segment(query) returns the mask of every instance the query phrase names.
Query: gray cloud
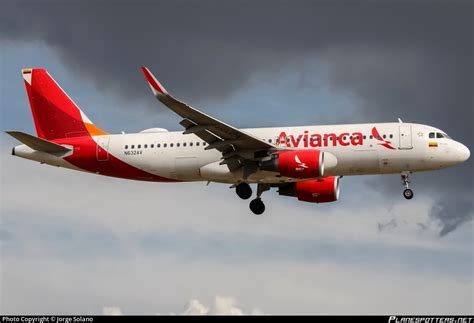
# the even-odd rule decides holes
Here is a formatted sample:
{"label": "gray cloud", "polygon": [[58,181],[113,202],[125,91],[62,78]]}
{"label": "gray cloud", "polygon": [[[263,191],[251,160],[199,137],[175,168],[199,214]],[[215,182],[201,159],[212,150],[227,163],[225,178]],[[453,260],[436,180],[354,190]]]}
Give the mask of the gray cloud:
{"label": "gray cloud", "polygon": [[[467,1],[439,2],[414,1],[408,2],[392,1],[370,2],[299,1],[295,2],[281,1],[202,1],[198,4],[190,1],[164,2],[134,1],[70,1],[66,2],[26,1],[3,3],[0,26],[2,37],[11,40],[41,40],[56,49],[64,63],[95,82],[100,87],[114,89],[125,97],[141,97],[143,82],[137,68],[142,64],[149,64],[156,69],[164,80],[185,95],[197,97],[223,97],[240,88],[253,74],[274,70],[289,62],[296,62],[307,56],[318,58],[323,49],[345,50],[331,59],[335,63],[343,64],[344,78],[350,82],[351,70],[360,68],[350,64],[354,61],[351,49],[366,49],[379,56],[377,49],[386,49],[396,58],[397,49],[424,50],[444,59],[441,68],[460,65],[470,58],[469,40],[472,3]],[[365,77],[357,82],[357,87],[365,80],[369,83],[374,77],[369,55]],[[389,62],[386,66],[386,72],[399,70]]]}
{"label": "gray cloud", "polygon": [[[177,315],[243,315],[244,311],[238,307],[235,298],[232,297],[216,295],[213,303],[210,308],[199,301],[200,300],[194,299],[190,300],[185,306],[184,311]],[[121,308],[114,306],[112,307],[103,307],[102,314],[107,315],[123,315]],[[264,313],[258,309],[254,309],[251,314],[256,314],[260,315]]]}
{"label": "gray cloud", "polygon": [[472,195],[467,196],[462,193],[461,198],[457,198],[454,204],[451,196],[447,196],[439,198],[436,204],[432,206],[431,215],[440,220],[443,224],[442,230],[440,232],[441,237],[456,229],[460,225],[468,221],[472,221],[473,215],[473,208]]}
{"label": "gray cloud", "polygon": [[112,306],[102,307],[102,314],[105,315],[122,315],[122,310],[118,307]]}
{"label": "gray cloud", "polygon": [[[185,315],[243,315],[244,311],[238,307],[235,298],[232,297],[216,295],[213,303],[211,307],[207,307],[198,300],[194,299],[189,301],[186,305],[185,309],[183,313]],[[259,310],[255,309],[251,312],[254,314],[264,314]]]}
{"label": "gray cloud", "polygon": [[[183,313],[183,300],[196,298],[207,308],[211,308],[215,293],[234,296],[238,303],[233,305],[248,314],[256,305],[267,313],[320,313],[373,313],[375,307],[379,313],[391,312],[469,313],[472,306],[472,265],[469,227],[441,240],[435,234],[437,228],[433,223],[425,230],[418,229],[417,223],[424,220],[433,204],[431,199],[419,199],[404,203],[395,203],[389,212],[400,215],[397,223],[411,222],[378,233],[376,224],[387,215],[385,211],[386,202],[380,193],[372,196],[372,204],[355,196],[354,201],[342,200],[340,204],[315,205],[298,203],[294,198],[281,199],[274,192],[267,192],[268,212],[265,217],[255,217],[249,214],[247,203],[238,199],[225,185],[196,183],[187,185],[147,183],[115,179],[50,167],[9,155],[9,146],[0,148],[1,193],[0,213],[4,232],[0,241],[2,263],[0,312],[29,314],[42,313],[98,313],[105,304],[109,312],[130,314]],[[343,194],[364,189],[359,181],[346,179]],[[50,296],[38,298],[38,290]],[[35,208],[25,207],[25,200]]]}
{"label": "gray cloud", "polygon": [[[40,2],[36,1],[2,2],[0,16],[0,38],[12,41],[42,41],[55,50],[63,63],[85,80],[90,80],[101,90],[105,90],[132,101],[150,96],[138,69],[141,64],[149,65],[172,91],[189,101],[221,100],[235,93],[259,74],[270,78],[284,66],[292,63],[296,73],[303,73],[308,62],[320,63],[326,72],[319,76],[336,91],[350,95],[357,106],[356,121],[389,121],[401,117],[407,121],[425,123],[440,127],[472,148],[474,144],[472,133],[474,76],[472,23],[474,7],[473,1],[292,1],[204,1],[151,2],[145,1],[115,2],[103,1]],[[439,199],[439,209],[433,209],[431,216],[442,224],[441,234],[446,234],[461,224],[473,220],[472,204],[466,196],[473,196],[472,173],[472,160],[455,170],[416,176],[424,183],[424,190]],[[370,186],[398,194],[385,180],[368,181]],[[453,205],[464,205],[452,213]],[[255,107],[242,107],[242,111],[249,111]]]}

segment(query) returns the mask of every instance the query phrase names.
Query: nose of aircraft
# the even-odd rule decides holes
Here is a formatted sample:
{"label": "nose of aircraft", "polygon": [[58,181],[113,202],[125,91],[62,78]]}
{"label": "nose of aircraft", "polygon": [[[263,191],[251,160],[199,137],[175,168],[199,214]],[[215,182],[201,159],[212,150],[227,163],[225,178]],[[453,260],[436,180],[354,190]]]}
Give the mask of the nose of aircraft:
{"label": "nose of aircraft", "polygon": [[459,158],[460,162],[463,162],[467,160],[470,156],[470,151],[465,145],[461,144],[459,144],[458,153]]}

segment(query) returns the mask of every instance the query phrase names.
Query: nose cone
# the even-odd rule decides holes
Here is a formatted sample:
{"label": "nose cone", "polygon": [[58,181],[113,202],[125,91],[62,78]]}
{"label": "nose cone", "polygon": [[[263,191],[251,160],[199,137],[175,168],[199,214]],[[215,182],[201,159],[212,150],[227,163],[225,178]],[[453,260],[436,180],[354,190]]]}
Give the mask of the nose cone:
{"label": "nose cone", "polygon": [[470,151],[465,145],[461,144],[460,143],[458,150],[457,155],[458,153],[459,161],[462,162],[463,162],[470,158]]}

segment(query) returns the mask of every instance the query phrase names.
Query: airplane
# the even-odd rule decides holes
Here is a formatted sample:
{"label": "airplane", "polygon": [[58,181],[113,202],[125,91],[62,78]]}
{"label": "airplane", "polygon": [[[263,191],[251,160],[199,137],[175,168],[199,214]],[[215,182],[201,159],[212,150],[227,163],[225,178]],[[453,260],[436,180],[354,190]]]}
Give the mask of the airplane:
{"label": "airplane", "polygon": [[162,128],[153,128],[130,134],[110,134],[95,125],[56,82],[44,68],[23,69],[22,73],[36,130],[36,136],[18,131],[6,131],[23,144],[12,148],[12,155],[55,166],[102,175],[132,180],[159,182],[180,182],[203,181],[229,184],[241,199],[249,199],[253,194],[250,184],[256,184],[256,197],[250,201],[250,211],[260,216],[266,209],[261,197],[265,191],[276,188],[279,195],[293,197],[300,201],[315,203],[327,203],[339,200],[340,180],[343,176],[399,173],[404,187],[403,196],[407,199],[412,199],[414,194],[409,185],[412,172],[430,171],[457,165],[467,160],[470,155],[469,149],[461,143],[450,138],[444,131],[427,125],[401,122],[354,124],[239,129],[210,116],[174,98],[161,84],[148,68],[142,67],[145,78],[155,97],[163,104],[182,118],[179,123],[185,130],[171,132]]}

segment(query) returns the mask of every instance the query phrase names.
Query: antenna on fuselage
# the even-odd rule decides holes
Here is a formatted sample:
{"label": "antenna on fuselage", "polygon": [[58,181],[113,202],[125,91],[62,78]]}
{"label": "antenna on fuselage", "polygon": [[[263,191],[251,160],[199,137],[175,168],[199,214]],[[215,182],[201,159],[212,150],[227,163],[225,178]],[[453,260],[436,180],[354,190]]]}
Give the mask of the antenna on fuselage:
{"label": "antenna on fuselage", "polygon": [[404,122],[400,119],[402,118],[398,118],[398,122],[401,123],[402,123]]}

